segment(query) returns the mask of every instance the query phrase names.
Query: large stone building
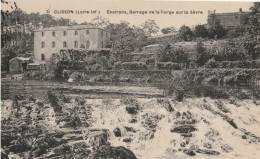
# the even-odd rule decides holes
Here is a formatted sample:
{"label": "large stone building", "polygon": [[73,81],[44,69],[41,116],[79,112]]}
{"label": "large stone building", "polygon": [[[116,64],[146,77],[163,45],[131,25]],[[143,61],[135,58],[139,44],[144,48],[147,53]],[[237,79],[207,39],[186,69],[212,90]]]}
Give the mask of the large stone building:
{"label": "large stone building", "polygon": [[110,38],[110,33],[103,29],[87,25],[74,25],[72,26],[60,26],[40,29],[34,30],[34,58],[36,62],[49,60],[53,54],[60,53],[58,52],[62,49],[97,49],[104,48],[109,40]]}
{"label": "large stone building", "polygon": [[239,12],[225,13],[215,13],[215,11],[209,11],[208,15],[207,24],[210,25],[214,25],[218,20],[223,27],[227,29],[231,29],[235,27],[238,27],[248,25],[249,23],[250,12],[243,12],[241,8],[240,7]]}

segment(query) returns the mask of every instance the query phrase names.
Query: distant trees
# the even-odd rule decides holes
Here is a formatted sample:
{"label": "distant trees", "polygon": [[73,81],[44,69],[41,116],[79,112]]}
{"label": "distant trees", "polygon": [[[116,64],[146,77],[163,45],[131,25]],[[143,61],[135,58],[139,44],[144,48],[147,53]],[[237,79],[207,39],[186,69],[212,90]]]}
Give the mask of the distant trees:
{"label": "distant trees", "polygon": [[200,40],[197,44],[196,49],[196,64],[197,62],[198,66],[202,66],[210,59],[210,55],[204,47],[202,42]]}
{"label": "distant trees", "polygon": [[179,34],[180,38],[184,40],[185,41],[190,41],[193,35],[192,31],[191,31],[190,27],[184,25],[182,26],[181,26],[179,30]]}
{"label": "distant trees", "polygon": [[160,62],[172,62],[181,64],[182,63],[187,63],[189,61],[188,58],[188,54],[183,51],[185,50],[177,48],[173,48],[170,44],[166,44],[166,45],[161,46],[159,53],[157,55],[157,61]]}
{"label": "distant trees", "polygon": [[176,28],[174,27],[167,27],[165,28],[164,28],[160,31],[164,34],[174,33],[176,30]]}
{"label": "distant trees", "polygon": [[111,35],[111,40],[109,45],[107,46],[112,48],[114,52],[114,56],[122,62],[131,61],[131,57],[130,53],[136,50],[140,50],[146,43],[147,41],[147,37],[145,31],[139,27],[134,26],[132,27],[130,26],[128,22],[122,21],[118,24],[111,24],[105,28],[110,31]]}
{"label": "distant trees", "polygon": [[144,22],[144,23],[140,25],[140,28],[143,29],[147,36],[150,36],[158,34],[160,28],[159,27],[154,20],[150,20],[150,19]]}
{"label": "distant trees", "polygon": [[104,28],[108,26],[109,24],[110,26],[110,21],[107,19],[101,16],[96,16],[98,17],[93,18],[90,23],[91,24],[95,26],[95,27],[99,27]]}
{"label": "distant trees", "polygon": [[209,34],[208,30],[207,29],[204,25],[199,25],[195,26],[195,28],[194,33],[196,37],[207,38]]}

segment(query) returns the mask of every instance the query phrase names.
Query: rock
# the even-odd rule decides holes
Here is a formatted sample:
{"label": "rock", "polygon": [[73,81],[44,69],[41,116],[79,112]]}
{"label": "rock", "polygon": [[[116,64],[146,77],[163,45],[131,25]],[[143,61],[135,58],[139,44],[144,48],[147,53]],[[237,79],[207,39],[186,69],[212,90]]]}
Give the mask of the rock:
{"label": "rock", "polygon": [[127,122],[131,123],[135,123],[139,121],[138,120],[134,118],[132,119],[131,119]]}
{"label": "rock", "polygon": [[187,146],[186,145],[186,143],[185,142],[181,142],[180,146],[183,147]]}
{"label": "rock", "polygon": [[191,150],[195,150],[199,149],[199,146],[197,145],[192,145],[192,147],[191,145],[189,149]]}
{"label": "rock", "polygon": [[156,119],[149,117],[147,118],[146,118],[144,122],[144,126],[146,127],[146,126],[150,128],[156,128],[157,124]]}
{"label": "rock", "polygon": [[197,149],[196,152],[198,153],[210,155],[219,155],[221,154],[217,151],[210,150],[204,149]]}
{"label": "rock", "polygon": [[132,127],[125,126],[125,128],[127,132],[131,132],[136,133],[137,131]]}
{"label": "rock", "polygon": [[145,141],[150,140],[154,138],[154,132],[150,130],[151,131],[141,132],[139,135],[139,140],[144,140]]}
{"label": "rock", "polygon": [[99,149],[98,148],[105,145],[106,146],[110,145],[107,140],[107,134],[103,131],[93,131],[95,132],[90,132],[88,135],[87,141],[88,145],[89,145],[95,149]]}
{"label": "rock", "polygon": [[167,148],[166,151],[166,152],[170,153],[177,152],[175,149],[171,148]]}
{"label": "rock", "polygon": [[132,139],[130,138],[127,138],[123,139],[123,142],[132,142]]}
{"label": "rock", "polygon": [[181,133],[180,135],[186,138],[187,137],[192,137],[192,133]]}
{"label": "rock", "polygon": [[137,159],[133,152],[121,146],[119,147],[108,147],[104,146],[100,149],[98,149],[91,153],[88,158],[91,159]]}
{"label": "rock", "polygon": [[169,112],[173,112],[174,110],[172,106],[171,105],[168,100],[166,102],[165,100],[162,104],[165,109]]}
{"label": "rock", "polygon": [[247,139],[247,136],[245,135],[240,136],[243,138],[241,139]]}
{"label": "rock", "polygon": [[113,130],[113,131],[116,137],[121,137],[121,131],[118,127]]}
{"label": "rock", "polygon": [[228,145],[226,144],[221,146],[221,150],[226,153],[228,153],[232,151],[233,149]]}
{"label": "rock", "polygon": [[176,126],[174,125],[171,129],[170,131],[172,132],[179,133],[187,133],[192,132],[198,130],[192,125],[186,125]]}
{"label": "rock", "polygon": [[188,149],[184,149],[186,150],[183,150],[183,153],[189,156],[195,156],[196,155],[194,151]]}

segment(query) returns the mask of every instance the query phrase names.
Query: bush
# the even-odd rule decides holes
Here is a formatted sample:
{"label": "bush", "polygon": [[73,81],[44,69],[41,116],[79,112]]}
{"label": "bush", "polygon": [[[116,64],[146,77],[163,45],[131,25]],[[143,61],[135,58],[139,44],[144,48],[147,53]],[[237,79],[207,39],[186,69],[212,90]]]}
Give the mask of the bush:
{"label": "bush", "polygon": [[205,97],[209,97],[215,99],[225,99],[229,98],[229,96],[224,90],[218,89],[213,86],[204,86],[201,88],[203,96]]}
{"label": "bush", "polygon": [[185,94],[184,89],[180,86],[176,87],[175,88],[174,93],[177,101],[179,101],[179,102],[183,100]]}
{"label": "bush", "polygon": [[62,112],[62,106],[60,104],[60,100],[57,95],[53,92],[52,91],[48,91],[47,93],[47,97],[50,103],[50,104],[53,108],[55,112]]}
{"label": "bush", "polygon": [[143,62],[125,62],[121,64],[120,68],[127,70],[146,70],[147,68],[146,64]]}
{"label": "bush", "polygon": [[210,59],[205,63],[204,67],[209,68],[217,68],[219,66],[218,61],[217,63],[213,57],[212,59]]}

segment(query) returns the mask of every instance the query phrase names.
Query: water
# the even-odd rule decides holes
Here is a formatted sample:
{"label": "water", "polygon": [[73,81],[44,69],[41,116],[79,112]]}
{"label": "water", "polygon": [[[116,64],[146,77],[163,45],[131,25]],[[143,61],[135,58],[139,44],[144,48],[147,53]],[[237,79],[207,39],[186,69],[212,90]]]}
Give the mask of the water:
{"label": "water", "polygon": [[[71,83],[67,82],[47,81],[33,80],[15,80],[1,79],[1,99],[12,99],[14,95],[19,94],[23,94],[26,98],[32,95],[37,98],[43,99],[47,92],[50,90],[67,95],[78,96],[78,95],[89,98],[104,98],[104,96],[114,98],[129,96],[142,97],[159,97],[163,96],[161,92],[150,94],[149,92],[145,92],[145,90],[150,88],[157,89],[165,86],[165,84],[161,84],[137,83],[119,83],[121,82],[115,83],[116,82],[110,83],[97,83],[75,82]],[[138,93],[118,90],[114,88],[127,89],[132,87],[139,88]],[[88,87],[85,90],[84,87]]]}

